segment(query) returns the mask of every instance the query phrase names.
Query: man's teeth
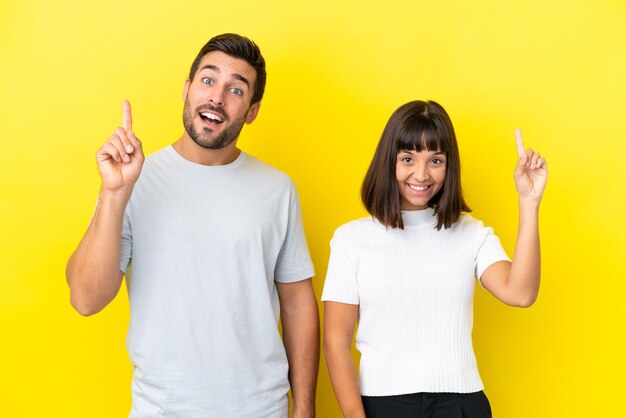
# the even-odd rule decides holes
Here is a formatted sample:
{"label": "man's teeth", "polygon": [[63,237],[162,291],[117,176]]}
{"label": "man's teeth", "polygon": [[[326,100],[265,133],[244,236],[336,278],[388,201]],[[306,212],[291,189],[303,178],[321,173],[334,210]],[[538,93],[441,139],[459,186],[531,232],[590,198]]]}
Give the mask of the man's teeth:
{"label": "man's teeth", "polygon": [[409,188],[410,188],[416,191],[422,191],[426,190],[429,186],[416,186],[414,185],[408,184]]}
{"label": "man's teeth", "polygon": [[205,118],[218,122],[222,122],[224,120],[218,116],[212,113],[210,113],[204,112],[200,114]]}

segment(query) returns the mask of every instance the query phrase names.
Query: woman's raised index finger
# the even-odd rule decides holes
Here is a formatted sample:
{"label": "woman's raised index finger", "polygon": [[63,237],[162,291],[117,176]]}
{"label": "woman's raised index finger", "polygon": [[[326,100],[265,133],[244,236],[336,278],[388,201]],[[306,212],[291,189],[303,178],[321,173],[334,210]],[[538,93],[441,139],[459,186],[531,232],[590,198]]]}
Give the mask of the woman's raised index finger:
{"label": "woman's raised index finger", "polygon": [[123,100],[122,111],[122,126],[124,130],[129,131],[132,129],[132,117],[130,104],[128,100]]}
{"label": "woman's raised index finger", "polygon": [[516,128],[515,133],[516,143],[518,155],[519,159],[520,158],[525,154],[525,150],[523,141],[522,136],[521,130],[520,128]]}

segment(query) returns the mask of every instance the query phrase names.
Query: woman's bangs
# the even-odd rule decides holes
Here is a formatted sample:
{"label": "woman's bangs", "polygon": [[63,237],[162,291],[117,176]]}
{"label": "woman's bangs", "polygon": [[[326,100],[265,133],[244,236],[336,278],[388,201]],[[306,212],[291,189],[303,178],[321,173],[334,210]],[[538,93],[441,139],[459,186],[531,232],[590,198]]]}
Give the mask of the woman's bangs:
{"label": "woman's bangs", "polygon": [[428,126],[432,124],[414,123],[408,126],[399,136],[398,143],[398,150],[413,150],[420,152],[424,150],[433,151],[442,151],[442,145],[440,137],[436,131],[435,126]]}

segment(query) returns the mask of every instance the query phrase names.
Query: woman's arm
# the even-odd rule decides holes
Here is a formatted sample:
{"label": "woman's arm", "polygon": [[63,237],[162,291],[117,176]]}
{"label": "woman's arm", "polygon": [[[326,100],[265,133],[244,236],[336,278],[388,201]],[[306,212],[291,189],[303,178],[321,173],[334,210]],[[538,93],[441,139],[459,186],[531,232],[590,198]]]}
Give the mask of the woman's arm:
{"label": "woman's arm", "polygon": [[324,352],[334,391],[344,416],[348,418],[366,418],[359,389],[356,370],[351,355],[351,343],[357,321],[359,305],[355,305],[325,301],[324,306]]}
{"label": "woman's arm", "polygon": [[516,132],[516,139],[519,159],[514,174],[515,183],[518,192],[519,214],[518,234],[512,263],[505,261],[495,263],[487,268],[481,276],[481,283],[487,290],[504,303],[514,306],[525,307],[531,306],[537,298],[540,280],[540,250],[538,224],[538,217],[539,207],[547,181],[547,164],[545,159],[537,152],[530,149],[525,150],[519,128]]}

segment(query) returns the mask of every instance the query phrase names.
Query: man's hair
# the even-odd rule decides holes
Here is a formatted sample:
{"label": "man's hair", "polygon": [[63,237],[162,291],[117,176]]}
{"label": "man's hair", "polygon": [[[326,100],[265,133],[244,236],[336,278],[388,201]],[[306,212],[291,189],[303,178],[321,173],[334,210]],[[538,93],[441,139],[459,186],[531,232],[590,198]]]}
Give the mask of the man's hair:
{"label": "man's hair", "polygon": [[460,160],[456,138],[450,118],[442,106],[433,101],[413,101],[399,107],[392,115],[384,130],[362,185],[361,196],[364,205],[368,212],[386,226],[404,228],[400,206],[400,197],[396,175],[397,156],[399,152],[414,150],[418,152],[424,150],[445,152],[446,156],[446,172],[443,187],[428,201],[428,206],[433,208],[438,218],[436,227],[439,231],[442,226],[446,229],[459,219],[461,212],[470,212],[471,210],[464,201],[460,176]]}
{"label": "man's hair", "polygon": [[237,34],[229,33],[225,33],[214,37],[207,42],[201,49],[192,64],[189,75],[189,80],[192,81],[204,56],[213,51],[219,51],[236,58],[244,60],[254,68],[256,72],[256,80],[253,86],[253,95],[251,101],[251,105],[260,102],[263,96],[266,82],[266,74],[265,61],[258,46],[252,41],[246,37]]}

